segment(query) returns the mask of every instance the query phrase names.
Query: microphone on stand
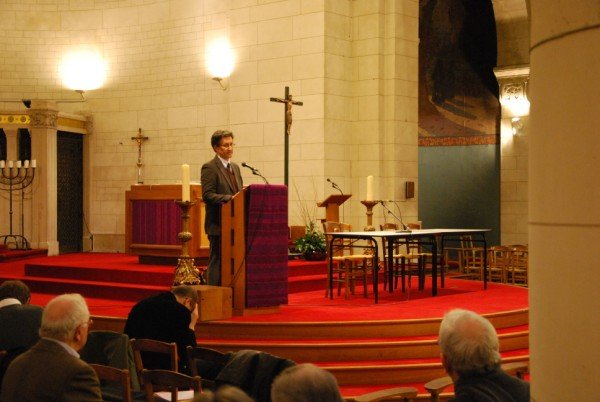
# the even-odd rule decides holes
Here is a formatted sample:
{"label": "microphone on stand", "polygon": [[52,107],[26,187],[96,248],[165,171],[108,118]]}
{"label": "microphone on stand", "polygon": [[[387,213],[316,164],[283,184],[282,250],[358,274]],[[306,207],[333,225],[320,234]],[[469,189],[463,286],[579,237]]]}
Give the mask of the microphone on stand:
{"label": "microphone on stand", "polygon": [[392,200],[379,200],[379,202],[382,206],[387,212],[389,214],[393,217],[398,221],[399,221],[403,229],[396,232],[405,232],[410,233],[411,231],[404,223],[402,219],[401,210],[396,206],[400,214],[400,217],[396,216],[385,204],[387,202],[391,202],[396,203],[396,201]]}
{"label": "microphone on stand", "polygon": [[336,183],[331,180],[332,179],[326,178],[327,182],[331,183],[332,187],[333,188],[337,189],[340,193],[341,194],[343,195],[343,192]]}
{"label": "microphone on stand", "polygon": [[253,167],[245,162],[241,162],[241,164],[242,166],[251,170],[253,174],[259,176],[264,180],[265,184],[269,184],[266,178],[261,174],[259,170]]}

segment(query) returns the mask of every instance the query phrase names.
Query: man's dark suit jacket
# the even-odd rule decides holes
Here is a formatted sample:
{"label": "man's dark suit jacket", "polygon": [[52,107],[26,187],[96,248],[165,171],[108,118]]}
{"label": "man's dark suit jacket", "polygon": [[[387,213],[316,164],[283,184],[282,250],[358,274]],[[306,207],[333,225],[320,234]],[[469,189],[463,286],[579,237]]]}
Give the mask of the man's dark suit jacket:
{"label": "man's dark suit jacket", "polygon": [[[202,195],[206,210],[205,223],[205,231],[208,236],[220,236],[221,204],[230,200],[235,193],[233,183],[231,182],[229,174],[217,155],[212,160],[204,164],[201,169],[201,175]],[[242,178],[239,166],[233,163],[231,163],[238,191],[242,191],[243,185]]]}
{"label": "man's dark suit jacket", "polygon": [[[174,295],[170,292],[163,292],[140,301],[133,307],[128,316],[123,333],[128,335],[130,339],[151,339],[166,342],[177,342],[180,371],[184,373],[190,373],[187,364],[186,346],[196,346],[195,332],[189,328],[191,320],[191,313],[186,307],[179,303]],[[143,359],[144,367],[150,369],[170,369],[169,357],[144,354]]]}
{"label": "man's dark suit jacket", "polygon": [[4,378],[0,398],[0,402],[14,402],[18,401],[37,402],[97,402],[102,400],[99,381],[93,369],[86,363],[80,359],[68,353],[63,346],[51,340],[43,338],[28,351],[16,358],[9,367]]}

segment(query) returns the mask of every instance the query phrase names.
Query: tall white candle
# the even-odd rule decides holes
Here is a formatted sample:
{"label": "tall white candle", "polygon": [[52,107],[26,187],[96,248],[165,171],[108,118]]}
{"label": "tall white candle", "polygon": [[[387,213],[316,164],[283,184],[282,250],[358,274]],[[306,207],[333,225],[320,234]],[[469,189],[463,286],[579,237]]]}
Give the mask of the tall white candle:
{"label": "tall white candle", "polygon": [[183,164],[182,167],[182,201],[190,201],[190,174],[189,165],[187,164]]}
{"label": "tall white candle", "polygon": [[0,168],[2,168],[2,170],[5,166],[5,162],[4,160],[0,160]]}
{"label": "tall white candle", "polygon": [[9,161],[8,162],[8,166],[9,168],[13,168],[14,164],[13,166],[13,161],[11,160]]}
{"label": "tall white candle", "polygon": [[29,167],[30,163],[30,161],[29,160],[25,160],[24,163],[24,167],[27,168]]}
{"label": "tall white candle", "polygon": [[21,160],[18,160],[16,164],[17,169],[18,168],[21,168],[22,167],[22,163]]}
{"label": "tall white candle", "polygon": [[36,160],[32,160],[31,162],[31,166],[32,168],[36,168]]}
{"label": "tall white candle", "polygon": [[373,177],[374,176],[370,175],[368,176],[367,177],[367,186],[366,197],[366,201],[372,201],[373,199]]}

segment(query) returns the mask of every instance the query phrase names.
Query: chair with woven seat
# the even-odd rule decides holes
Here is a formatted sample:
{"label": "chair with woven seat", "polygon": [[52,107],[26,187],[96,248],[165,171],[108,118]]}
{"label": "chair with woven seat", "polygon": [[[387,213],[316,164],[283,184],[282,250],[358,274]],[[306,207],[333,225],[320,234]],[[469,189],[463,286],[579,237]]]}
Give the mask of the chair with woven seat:
{"label": "chair with woven seat", "polygon": [[[453,385],[452,377],[446,376],[429,381],[423,386],[431,394],[431,402],[440,402],[440,395],[444,390]],[[507,374],[516,376],[522,380],[526,372],[527,374],[529,366],[527,362],[513,362],[511,363],[506,363],[501,365],[502,370],[506,372]]]}
{"label": "chair with woven seat", "polygon": [[141,372],[141,377],[146,395],[146,401],[151,402],[162,401],[163,399],[157,399],[155,392],[158,390],[169,390],[171,401],[177,401],[182,399],[180,393],[183,390],[187,390],[191,389],[193,392],[193,398],[197,397],[202,392],[201,382],[201,378],[197,376],[192,377],[187,375],[167,370],[145,370]]}
{"label": "chair with woven seat", "polygon": [[[354,294],[356,281],[360,281],[363,285],[363,295],[367,298],[368,290],[368,282],[367,278],[369,269],[376,270],[378,266],[373,254],[361,253],[355,254],[352,246],[352,242],[337,238],[333,245],[333,253],[332,260],[333,266],[331,269],[332,281],[338,283],[338,296],[341,292],[341,286],[344,285],[345,289],[345,298],[348,299],[350,294]],[[323,227],[328,246],[332,237],[327,233],[351,231],[351,226],[344,223],[327,221],[323,223]],[[329,296],[329,276],[326,288],[326,297]]]}
{"label": "chair with woven seat", "polygon": [[178,372],[178,364],[179,360],[177,350],[177,346],[176,342],[168,343],[150,339],[131,339],[130,343],[133,351],[136,370],[141,383],[143,386],[143,381],[141,378],[142,371],[146,368],[157,368],[155,367],[145,367],[144,364],[143,353],[146,357],[149,354],[156,357],[162,355],[165,357],[165,361],[168,361],[168,369],[174,372]]}
{"label": "chair with woven seat", "polygon": [[403,401],[406,402],[411,400],[417,396],[418,392],[417,388],[411,387],[396,387],[373,392],[361,395],[353,398],[354,402],[377,402],[390,399]]}
{"label": "chair with woven seat", "polygon": [[483,280],[484,248],[475,246],[472,239],[472,236],[468,235],[462,235],[461,239],[462,257],[464,274],[473,278]]}
{"label": "chair with woven seat", "polygon": [[508,271],[512,284],[517,284],[525,286],[528,286],[528,247],[523,245],[512,245],[511,260],[510,267]]}
{"label": "chair with woven seat", "polygon": [[[421,252],[418,242],[408,240],[403,244],[397,243],[394,248],[392,273],[392,277],[394,281],[394,288],[398,287],[398,277],[401,277],[402,285],[402,292],[405,288],[403,272],[408,274],[409,287],[411,286],[412,280],[412,274],[416,273],[419,279],[419,284],[421,284],[420,278],[424,271],[424,256]],[[386,223],[379,226],[382,231],[394,231],[398,230],[398,225],[394,223]],[[385,258],[387,258],[387,240],[383,237],[383,246]],[[387,277],[389,273],[384,272],[384,288],[387,281]]]}
{"label": "chair with woven seat", "polygon": [[493,246],[488,249],[488,256],[487,260],[489,277],[491,281],[497,280],[502,283],[506,283],[509,269],[510,269],[511,259],[511,249],[505,246]]}

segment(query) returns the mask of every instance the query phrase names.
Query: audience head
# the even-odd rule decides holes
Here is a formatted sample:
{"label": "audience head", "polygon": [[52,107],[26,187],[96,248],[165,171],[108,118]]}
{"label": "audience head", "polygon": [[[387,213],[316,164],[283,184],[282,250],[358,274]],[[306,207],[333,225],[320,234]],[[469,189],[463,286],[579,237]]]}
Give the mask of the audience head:
{"label": "audience head", "polygon": [[224,385],[219,388],[214,392],[206,390],[203,390],[202,394],[194,400],[196,402],[253,402],[253,399],[249,396],[242,390],[234,386]]}
{"label": "audience head", "polygon": [[17,280],[8,280],[3,282],[0,286],[0,300],[11,298],[19,300],[21,304],[28,304],[30,299],[30,291],[26,284],[21,281]]}
{"label": "audience head", "polygon": [[186,285],[182,285],[171,288],[171,291],[175,296],[178,302],[183,305],[191,311],[194,310],[198,302],[198,294],[196,289],[190,286]]}
{"label": "audience head", "polygon": [[85,344],[87,340],[88,331],[91,324],[89,309],[83,297],[79,294],[63,294],[52,299],[44,309],[40,331],[40,336],[53,339],[67,343],[76,350],[80,350]]}
{"label": "audience head", "polygon": [[271,390],[271,398],[273,402],[310,402],[314,401],[327,402],[341,402],[343,399],[340,393],[336,379],[331,373],[309,363],[305,363],[287,368],[274,380]]}
{"label": "audience head", "polygon": [[500,363],[499,344],[497,334],[492,324],[485,318],[471,311],[459,309],[454,309],[447,313],[442,320],[439,332],[439,343],[442,355],[442,362],[447,372],[455,379],[462,375],[477,374],[482,374],[496,368]]}

